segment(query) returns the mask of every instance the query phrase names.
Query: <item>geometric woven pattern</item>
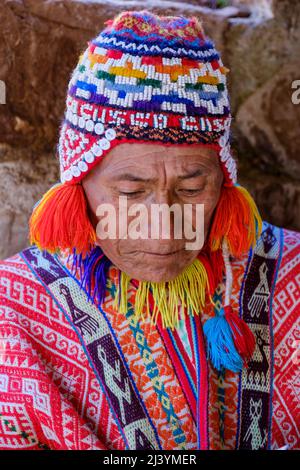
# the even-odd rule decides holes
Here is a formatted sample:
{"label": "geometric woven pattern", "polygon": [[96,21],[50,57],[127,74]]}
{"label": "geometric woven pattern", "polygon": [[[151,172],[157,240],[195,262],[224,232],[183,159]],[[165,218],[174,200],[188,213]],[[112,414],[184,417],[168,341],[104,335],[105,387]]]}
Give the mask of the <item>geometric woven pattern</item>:
{"label": "geometric woven pattern", "polygon": [[[119,433],[114,423],[104,396],[100,392],[99,387],[85,355],[70,326],[42,285],[34,276],[19,254],[1,263],[0,272],[1,283],[0,288],[1,297],[0,318],[0,353],[1,357],[0,376],[0,437],[0,448],[5,449],[36,449],[40,442],[54,449],[82,449],[123,448],[123,443],[119,437]],[[14,426],[15,430],[9,430],[5,421]]]}
{"label": "geometric woven pattern", "polygon": [[291,448],[299,448],[300,436],[300,270],[299,266],[300,260],[300,251],[299,246],[300,240],[299,233],[291,231],[285,231],[285,241],[283,249],[282,268],[278,274],[278,279],[275,290],[273,309],[274,353],[274,372],[272,418],[272,435],[273,449],[284,444],[289,444]]}
{"label": "geometric woven pattern", "polygon": [[[150,324],[149,319],[138,322],[134,321],[129,308],[127,316],[113,310],[113,299],[118,273],[116,268],[111,267],[106,298],[95,319],[101,331],[89,320],[92,309],[86,309],[81,290],[71,289],[76,280],[68,276],[65,257],[57,258],[58,264],[53,263],[50,256],[40,257],[33,247],[0,262],[0,449],[126,449],[133,438],[137,447],[169,449],[197,449],[197,432],[194,406],[187,392],[187,382],[178,376],[177,355],[191,339],[189,334],[172,335],[172,340],[178,343],[171,350],[157,327]],[[271,343],[273,359],[269,376],[271,381],[269,400],[270,412],[267,432],[268,448],[276,449],[288,443],[292,449],[300,449],[299,423],[300,419],[299,371],[297,348],[300,337],[300,233],[276,229],[283,236],[283,252],[279,262],[276,282],[273,286]],[[240,389],[242,376],[229,371],[218,374],[208,362],[208,435],[209,449],[234,449],[239,446],[238,433],[248,426],[249,416],[256,416],[258,425],[262,411],[259,403],[249,397],[249,409],[245,409],[246,400],[242,403]],[[247,270],[248,256],[233,261],[233,308],[238,310]],[[99,355],[111,390],[108,395],[99,380],[100,369],[96,370],[94,353]],[[194,381],[195,355],[183,355],[189,373],[189,381]],[[67,287],[59,287],[59,279],[64,279],[64,285],[72,290],[64,309],[59,308],[55,297],[68,297]],[[220,283],[214,297],[216,304],[221,303],[224,286]],[[214,314],[210,306],[201,319],[202,324]],[[132,286],[129,297],[129,304],[134,301],[135,290]],[[246,443],[254,448],[258,444],[247,439]],[[119,425],[121,418],[127,424],[122,430]],[[67,314],[74,312],[73,326]],[[136,410],[129,420],[128,408]],[[81,336],[76,333],[79,327],[84,330]],[[102,331],[103,320],[109,329]],[[58,286],[56,291],[49,289],[52,285]],[[188,350],[194,350],[189,343]]]}

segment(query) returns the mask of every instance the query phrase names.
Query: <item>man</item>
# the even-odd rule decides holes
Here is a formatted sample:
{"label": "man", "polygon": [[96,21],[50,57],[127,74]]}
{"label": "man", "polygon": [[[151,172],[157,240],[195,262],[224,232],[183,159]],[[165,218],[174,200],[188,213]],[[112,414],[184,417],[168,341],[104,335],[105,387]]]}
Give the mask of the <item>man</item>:
{"label": "man", "polygon": [[[299,395],[297,391],[300,294],[300,234],[262,222],[251,195],[237,183],[236,164],[230,152],[230,110],[226,82],[227,69],[196,18],[159,17],[145,10],[137,12],[123,12],[106,22],[106,27],[82,54],[69,83],[65,118],[61,125],[58,149],[62,181],[53,186],[35,206],[30,221],[30,247],[1,263],[1,449],[101,449],[276,449],[286,445],[293,449],[299,448]],[[194,231],[167,237],[134,236],[160,225],[156,219],[144,219],[156,204],[179,209],[191,208],[189,216],[183,219]],[[198,208],[204,205],[203,244],[188,247],[187,243],[198,236]],[[104,215],[103,207],[115,210],[115,221]],[[169,225],[174,229],[177,218],[172,212]],[[124,229],[121,222],[124,214],[129,216]],[[137,204],[143,216],[135,219]],[[111,236],[112,227],[119,229],[116,237]]]}

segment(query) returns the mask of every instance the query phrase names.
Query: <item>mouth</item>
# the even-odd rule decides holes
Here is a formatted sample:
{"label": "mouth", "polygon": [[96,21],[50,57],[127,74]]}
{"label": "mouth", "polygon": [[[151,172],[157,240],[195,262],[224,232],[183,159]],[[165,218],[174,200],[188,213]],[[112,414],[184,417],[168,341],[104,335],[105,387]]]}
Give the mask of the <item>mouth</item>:
{"label": "mouth", "polygon": [[180,249],[180,250],[172,251],[164,253],[160,252],[152,252],[142,251],[141,253],[145,254],[144,255],[157,257],[158,258],[166,258],[171,257],[177,255],[184,250]]}

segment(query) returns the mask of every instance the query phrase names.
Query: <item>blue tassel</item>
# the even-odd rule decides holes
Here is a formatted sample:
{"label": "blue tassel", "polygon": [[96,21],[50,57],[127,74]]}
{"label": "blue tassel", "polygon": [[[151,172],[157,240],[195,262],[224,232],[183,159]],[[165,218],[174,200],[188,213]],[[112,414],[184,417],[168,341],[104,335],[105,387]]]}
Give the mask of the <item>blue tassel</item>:
{"label": "blue tassel", "polygon": [[203,327],[203,331],[206,338],[207,348],[207,353],[214,367],[220,372],[223,368],[228,369],[234,372],[240,372],[243,367],[243,361],[236,349],[234,343],[231,329],[224,315],[225,313],[223,307],[218,315],[206,321]]}
{"label": "blue tassel", "polygon": [[[95,299],[99,306],[103,301],[105,297],[108,270],[111,264],[110,260],[106,257],[99,246],[96,246],[83,259],[81,254],[77,254],[75,248],[73,251],[73,257],[72,270],[74,274],[79,267],[80,277],[80,287],[85,289],[87,291],[88,301],[95,302]],[[94,280],[94,289],[92,289],[92,283]]]}

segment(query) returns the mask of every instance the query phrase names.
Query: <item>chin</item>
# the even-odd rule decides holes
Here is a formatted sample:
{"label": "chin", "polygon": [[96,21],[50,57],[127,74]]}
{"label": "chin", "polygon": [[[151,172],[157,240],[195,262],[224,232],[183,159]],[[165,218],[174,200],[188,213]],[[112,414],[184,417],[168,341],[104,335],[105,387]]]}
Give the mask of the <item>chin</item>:
{"label": "chin", "polygon": [[116,261],[112,260],[117,267],[123,271],[130,277],[139,281],[160,282],[165,282],[173,280],[185,270],[196,258],[198,254],[198,251],[187,251],[183,249],[164,250],[160,248],[155,250],[147,251],[144,249],[135,252],[133,257],[130,252],[130,256],[123,254]]}
{"label": "chin", "polygon": [[[137,264],[133,269],[132,277],[138,280],[143,281],[147,281],[159,283],[160,282],[165,282],[170,281],[174,279],[184,271],[184,270],[191,262],[182,263],[182,265],[178,263],[169,265],[166,263],[163,265],[159,262],[154,265],[153,268],[148,263],[145,269],[145,262],[144,263],[144,267],[139,270]],[[131,275],[130,272],[127,271],[127,274]]]}

